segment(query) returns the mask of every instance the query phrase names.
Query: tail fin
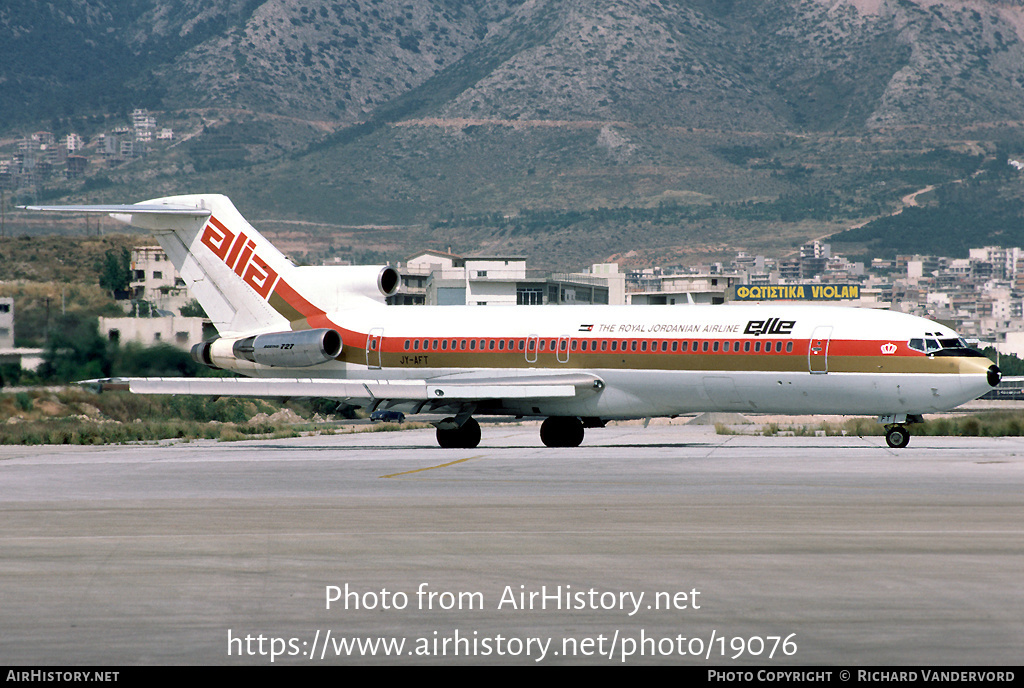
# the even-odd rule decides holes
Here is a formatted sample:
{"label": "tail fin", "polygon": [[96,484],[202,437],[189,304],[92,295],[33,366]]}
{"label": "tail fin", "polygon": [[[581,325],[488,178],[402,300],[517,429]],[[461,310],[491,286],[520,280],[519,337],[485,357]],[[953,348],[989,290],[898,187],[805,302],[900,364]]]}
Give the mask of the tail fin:
{"label": "tail fin", "polygon": [[[116,219],[151,230],[191,292],[201,304],[220,334],[289,328],[289,319],[270,303],[277,282],[297,268],[245,220],[226,196],[206,194],[159,198],[131,206],[131,211],[111,213]],[[180,211],[160,212],[161,207],[180,208]]]}
{"label": "tail fin", "polygon": [[225,195],[199,194],[159,198],[132,205],[29,206],[28,210],[105,213],[125,223],[152,231],[190,291],[201,304],[220,334],[289,329],[290,318],[271,305],[275,286],[285,276],[298,269],[245,220]]}
{"label": "tail fin", "polygon": [[[30,206],[26,209],[106,213],[125,223],[151,230],[191,292],[200,303],[221,335],[328,327],[336,327],[324,315],[356,301],[377,301],[396,292],[400,283],[398,273],[391,267],[300,268],[295,266],[245,220],[225,195],[197,194],[159,198],[133,205]],[[302,294],[315,295],[315,304]]]}

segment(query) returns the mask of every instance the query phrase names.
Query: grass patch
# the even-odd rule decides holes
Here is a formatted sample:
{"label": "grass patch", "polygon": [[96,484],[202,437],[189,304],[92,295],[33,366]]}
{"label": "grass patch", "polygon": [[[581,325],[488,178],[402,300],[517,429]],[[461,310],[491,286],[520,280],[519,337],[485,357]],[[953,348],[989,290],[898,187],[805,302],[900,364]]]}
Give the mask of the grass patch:
{"label": "grass patch", "polygon": [[6,424],[0,438],[1,444],[32,445],[48,444],[83,445],[120,444],[156,441],[168,439],[187,439],[216,438],[224,427],[219,424],[189,422],[185,421],[175,422],[158,421],[154,422],[120,423],[115,421],[97,422],[89,419],[73,418],[60,418],[43,421],[39,420]]}
{"label": "grass patch", "polygon": [[226,442],[260,438],[280,439],[308,435],[329,435],[362,432],[388,432],[432,427],[423,423],[391,423],[338,427],[333,414],[322,422],[321,406],[309,400],[297,400],[284,405],[264,400],[163,395],[136,395],[125,392],[107,392],[96,394],[78,387],[69,387],[57,391],[38,389],[0,395],[0,444],[25,445],[53,444],[80,445],[120,444],[169,440],[213,439]]}
{"label": "grass patch", "polygon": [[[909,427],[914,436],[948,436],[985,437],[1024,436],[1024,411],[1000,410],[960,416],[941,416]],[[840,423],[824,422],[817,424],[790,424],[774,422],[764,424],[756,434],[770,437],[782,434],[805,437],[825,435],[830,436],[881,436],[885,434],[885,426],[877,422],[874,418],[854,417]],[[716,423],[716,433],[722,435],[738,434],[735,429]]]}

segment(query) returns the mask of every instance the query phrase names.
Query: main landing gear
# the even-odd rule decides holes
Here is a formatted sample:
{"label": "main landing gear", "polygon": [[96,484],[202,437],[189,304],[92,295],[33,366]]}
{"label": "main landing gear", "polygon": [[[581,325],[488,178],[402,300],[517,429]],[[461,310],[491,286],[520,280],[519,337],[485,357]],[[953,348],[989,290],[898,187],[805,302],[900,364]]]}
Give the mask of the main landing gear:
{"label": "main landing gear", "polygon": [[890,448],[903,448],[907,446],[910,440],[910,433],[904,425],[899,424],[889,425],[885,427],[886,435],[885,433],[886,442]]}
{"label": "main landing gear", "polygon": [[[544,420],[540,429],[541,440],[547,447],[577,447],[583,442],[585,427],[603,427],[605,421],[598,418],[561,417],[552,416]],[[449,417],[437,423],[436,436],[438,444],[441,448],[474,448],[478,446],[481,438],[481,430],[478,422],[470,416],[460,426],[458,417]]]}
{"label": "main landing gear", "polygon": [[540,436],[543,443],[549,447],[576,447],[582,443],[584,436],[584,424],[578,417],[562,417],[552,416],[543,421],[540,430]]}
{"label": "main landing gear", "polygon": [[[440,448],[476,448],[481,440],[481,432],[479,424],[474,418],[470,417],[460,426],[443,430],[440,425],[436,430],[436,438]],[[440,424],[450,426],[456,423],[456,418],[447,418]]]}

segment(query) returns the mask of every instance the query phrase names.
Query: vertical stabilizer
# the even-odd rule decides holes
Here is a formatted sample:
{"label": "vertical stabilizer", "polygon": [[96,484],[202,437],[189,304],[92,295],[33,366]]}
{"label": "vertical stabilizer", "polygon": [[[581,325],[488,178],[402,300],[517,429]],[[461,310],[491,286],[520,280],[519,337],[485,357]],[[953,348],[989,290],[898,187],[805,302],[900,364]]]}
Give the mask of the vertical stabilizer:
{"label": "vertical stabilizer", "polygon": [[[203,194],[160,198],[140,203],[138,212],[113,213],[114,217],[135,226],[151,230],[192,293],[198,299],[221,335],[262,330],[288,329],[289,321],[268,302],[278,281],[295,270],[295,266],[245,220],[226,196]],[[156,212],[151,209],[160,206],[210,211],[208,216]]]}
{"label": "vertical stabilizer", "polygon": [[202,306],[222,336],[323,328],[339,328],[326,314],[351,307],[378,306],[399,289],[401,280],[396,270],[388,266],[296,267],[245,220],[225,195],[195,194],[160,198],[129,205],[25,206],[31,210],[70,212],[105,213],[125,223],[151,231],[165,251],[189,290]]}

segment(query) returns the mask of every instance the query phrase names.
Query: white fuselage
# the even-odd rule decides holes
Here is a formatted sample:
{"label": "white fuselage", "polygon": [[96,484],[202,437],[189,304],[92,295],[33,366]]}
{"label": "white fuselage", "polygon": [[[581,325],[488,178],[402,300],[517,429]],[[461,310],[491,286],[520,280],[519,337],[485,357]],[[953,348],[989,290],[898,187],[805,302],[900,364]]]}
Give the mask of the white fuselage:
{"label": "white fuselage", "polygon": [[[565,415],[610,419],[673,415],[699,411],[860,414],[919,414],[949,410],[991,389],[985,373],[991,364],[986,358],[926,355],[907,346],[914,337],[956,338],[954,331],[925,319],[893,312],[850,308],[776,304],[708,306],[648,306],[390,307],[374,305],[325,315],[343,333],[344,351],[338,359],[310,369],[287,371],[303,377],[381,380],[510,378],[548,373],[585,373],[598,377],[604,385],[593,393],[568,399],[508,400],[482,405],[482,411],[544,416]],[[232,367],[252,377],[279,377],[283,369],[247,364]]]}

